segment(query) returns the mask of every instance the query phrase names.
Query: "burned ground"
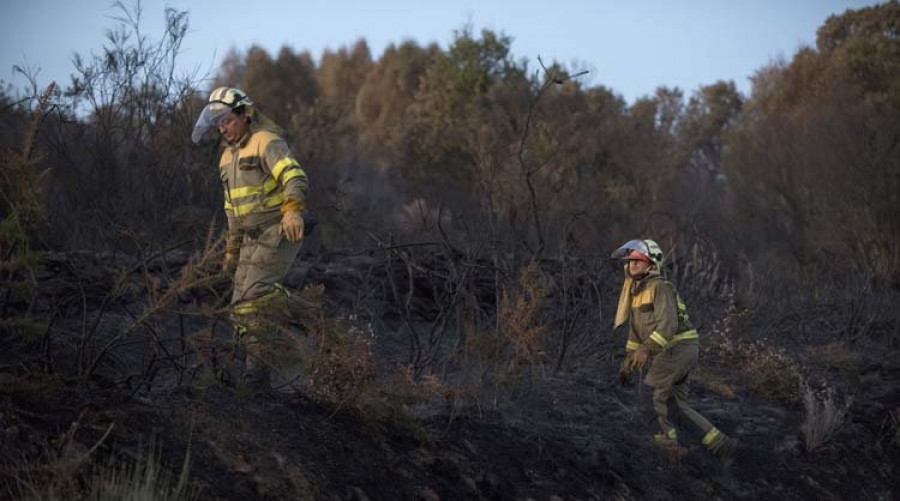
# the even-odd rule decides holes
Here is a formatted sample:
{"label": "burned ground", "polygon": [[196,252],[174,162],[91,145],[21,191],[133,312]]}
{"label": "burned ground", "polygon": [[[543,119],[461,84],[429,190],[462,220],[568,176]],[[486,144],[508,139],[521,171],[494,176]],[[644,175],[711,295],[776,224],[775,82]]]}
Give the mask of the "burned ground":
{"label": "burned ground", "polygon": [[[900,388],[900,365],[894,351],[861,352],[853,363],[819,370],[854,394],[847,421],[823,447],[808,452],[801,429],[805,413],[801,403],[767,398],[747,389],[752,381],[710,350],[692,388],[696,408],[742,444],[730,465],[706,452],[689,432],[682,435],[683,449],[664,452],[652,443],[648,387],[621,387],[616,380],[616,352],[577,363],[553,374],[546,365],[535,365],[492,406],[484,400],[452,398],[438,392],[396,405],[388,412],[311,400],[304,392],[248,395],[225,383],[202,381],[197,371],[186,371],[180,381],[161,372],[150,385],[134,384],[148,372],[136,370],[131,379],[115,379],[115,362],[85,379],[71,375],[73,363],[65,361],[75,343],[65,341],[65,332],[75,326],[59,320],[29,344],[19,331],[5,330],[0,374],[4,497],[28,496],[28,487],[39,486],[54,465],[66,464],[83,488],[92,468],[102,460],[133,461],[149,443],[156,443],[165,466],[176,473],[190,449],[190,477],[201,499],[380,499],[892,499],[898,492],[900,447],[895,416]],[[298,262],[291,280],[328,284],[332,315],[358,301],[361,282],[384,280],[384,269],[371,259],[335,258],[310,266]],[[126,323],[147,291],[138,287],[106,306],[109,325]],[[108,288],[118,274],[82,257],[64,260],[87,267],[79,272],[96,276],[96,290]],[[44,261],[44,278],[51,284],[71,283],[58,258]],[[181,297],[180,305],[215,301],[215,294],[197,292]],[[50,295],[59,311],[68,293],[58,288]],[[89,319],[103,307],[103,300],[87,302]],[[364,293],[373,311],[383,299]],[[185,259],[171,259],[162,267],[185,265]],[[388,396],[390,384],[371,390]],[[180,328],[191,331],[190,320]]]}

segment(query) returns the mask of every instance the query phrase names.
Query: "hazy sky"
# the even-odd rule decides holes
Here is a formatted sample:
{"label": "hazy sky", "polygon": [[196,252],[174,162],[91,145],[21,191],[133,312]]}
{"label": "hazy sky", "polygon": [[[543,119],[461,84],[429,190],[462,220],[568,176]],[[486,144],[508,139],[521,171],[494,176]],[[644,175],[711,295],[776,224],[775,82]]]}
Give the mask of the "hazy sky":
{"label": "hazy sky", "polygon": [[[879,2],[856,0],[433,0],[298,0],[292,1],[178,0],[143,0],[144,32],[155,39],[160,38],[165,6],[189,11],[191,30],[185,42],[181,62],[185,70],[199,66],[201,73],[212,74],[230,47],[245,49],[255,42],[274,54],[283,45],[310,52],[317,59],[325,48],[335,49],[365,37],[376,59],[388,44],[413,39],[424,45],[435,41],[445,48],[456,30],[469,22],[478,33],[484,27],[513,37],[513,56],[535,62],[537,57],[592,70],[587,85],[606,85],[632,102],[636,97],[653,93],[659,85],[678,86],[689,93],[699,86],[721,79],[734,80],[741,92],[749,93],[752,73],[776,57],[790,58],[800,46],[814,43],[816,30],[828,16]],[[2,0],[4,14],[0,19],[0,79],[20,89],[26,81],[11,70],[14,63],[40,69],[37,82],[45,84],[52,80],[68,86],[73,53],[88,54],[101,48],[105,30],[116,25],[111,16],[118,14],[111,0]]]}

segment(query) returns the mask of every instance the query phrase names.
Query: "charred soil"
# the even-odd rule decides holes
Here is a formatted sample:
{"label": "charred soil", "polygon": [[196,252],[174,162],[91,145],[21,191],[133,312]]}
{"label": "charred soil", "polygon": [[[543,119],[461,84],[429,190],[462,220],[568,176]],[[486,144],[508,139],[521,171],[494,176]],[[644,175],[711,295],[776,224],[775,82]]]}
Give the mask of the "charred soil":
{"label": "charred soil", "polygon": [[[862,358],[854,374],[854,402],[844,423],[824,445],[809,452],[802,433],[803,404],[763,398],[745,389],[748,382],[728,365],[711,364],[692,386],[694,407],[741,444],[730,462],[707,452],[686,426],[678,449],[662,449],[653,443],[649,387],[619,386],[612,359],[553,373],[536,369],[502,399],[492,404],[475,400],[460,403],[434,397],[391,413],[368,413],[365,407],[333,405],[313,400],[302,392],[249,394],[221,381],[201,385],[197,371],[159,385],[131,386],[101,370],[87,378],[71,377],[47,364],[48,358],[58,360],[67,349],[64,342],[49,348],[39,341],[27,343],[18,330],[4,330],[0,371],[0,441],[3,467],[1,497],[26,498],[44,479],[50,463],[66,460],[85,489],[93,467],[103,458],[131,462],[150,444],[155,444],[165,466],[175,473],[190,452],[190,478],[201,500],[286,499],[342,500],[487,499],[893,499],[899,494],[900,430],[897,393],[900,383],[899,359],[886,353]],[[334,291],[352,291],[372,270],[358,260],[319,264],[293,270],[306,281],[331,283]],[[127,299],[107,307],[112,313],[127,308]],[[104,302],[87,301],[94,313]]]}

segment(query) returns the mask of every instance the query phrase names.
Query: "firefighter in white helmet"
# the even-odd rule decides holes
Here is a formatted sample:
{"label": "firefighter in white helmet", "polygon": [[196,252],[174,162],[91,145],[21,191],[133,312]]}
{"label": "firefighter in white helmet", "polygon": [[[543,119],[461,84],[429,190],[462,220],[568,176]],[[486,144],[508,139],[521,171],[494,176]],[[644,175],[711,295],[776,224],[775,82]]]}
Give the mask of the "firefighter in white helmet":
{"label": "firefighter in white helmet", "polygon": [[217,128],[223,147],[219,162],[219,172],[224,188],[224,207],[228,224],[226,250],[224,262],[225,269],[234,274],[231,316],[238,340],[246,349],[248,374],[249,384],[268,383],[268,372],[259,357],[262,349],[260,313],[274,304],[286,304],[290,293],[280,284],[302,245],[308,185],[307,176],[283,138],[283,131],[256,108],[247,94],[237,88],[219,87],[212,92],[194,128],[192,139],[197,144],[208,129]]}
{"label": "firefighter in white helmet", "polygon": [[685,304],[679,296],[673,284],[660,276],[664,255],[658,244],[652,240],[637,239],[628,241],[612,254],[613,258],[625,260],[625,277],[614,322],[616,328],[628,321],[629,327],[625,358],[620,371],[620,381],[626,385],[635,369],[640,371],[648,360],[653,357],[645,383],[654,388],[652,399],[659,429],[655,440],[664,445],[677,444],[677,432],[669,418],[669,403],[675,404],[682,414],[697,427],[702,437],[702,443],[711,451],[721,456],[728,456],[733,452],[735,441],[727,436],[691,407],[687,402],[689,374],[697,366],[699,351],[699,335],[690,323]]}

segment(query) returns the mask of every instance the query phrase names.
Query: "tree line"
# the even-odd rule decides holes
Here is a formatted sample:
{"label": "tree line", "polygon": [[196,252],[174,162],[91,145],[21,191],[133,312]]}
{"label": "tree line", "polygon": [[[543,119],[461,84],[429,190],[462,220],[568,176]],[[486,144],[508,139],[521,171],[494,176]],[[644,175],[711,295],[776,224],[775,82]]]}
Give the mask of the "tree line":
{"label": "tree line", "polygon": [[[164,33],[157,41],[139,32],[140,12],[125,11],[96,56],[74,58],[74,77],[45,100],[36,132],[26,127],[43,88],[34,81],[35,100],[17,103],[8,90],[1,95],[0,138],[7,153],[21,152],[26,142],[28,155],[5,155],[0,202],[6,221],[15,216],[37,249],[73,248],[133,252],[143,245],[161,248],[187,241],[202,246],[210,229],[222,228],[221,187],[214,168],[218,145],[214,141],[192,146],[189,134],[209,87],[238,85],[281,127],[312,181],[310,204],[324,223],[309,252],[323,253],[370,247],[384,235],[405,243],[439,238],[457,249],[520,264],[535,259],[598,258],[632,235],[652,237],[671,250],[675,276],[686,276],[699,253],[721,262],[722,272],[740,285],[737,302],[747,307],[775,302],[800,286],[808,298],[832,286],[869,295],[900,285],[900,109],[900,4],[894,1],[830,17],[818,30],[815,45],[801,49],[789,60],[772,62],[753,74],[751,95],[742,95],[732,82],[718,81],[689,92],[667,86],[630,104],[606,85],[586,85],[575,71],[554,62],[532,61],[511,54],[511,36],[489,30],[458,29],[447,48],[410,41],[391,45],[375,58],[364,40],[319,56],[285,46],[275,55],[258,46],[232,51],[210,81],[176,72],[178,52],[188,35],[189,14],[168,8]],[[22,187],[28,189],[41,203],[26,200]]]}

